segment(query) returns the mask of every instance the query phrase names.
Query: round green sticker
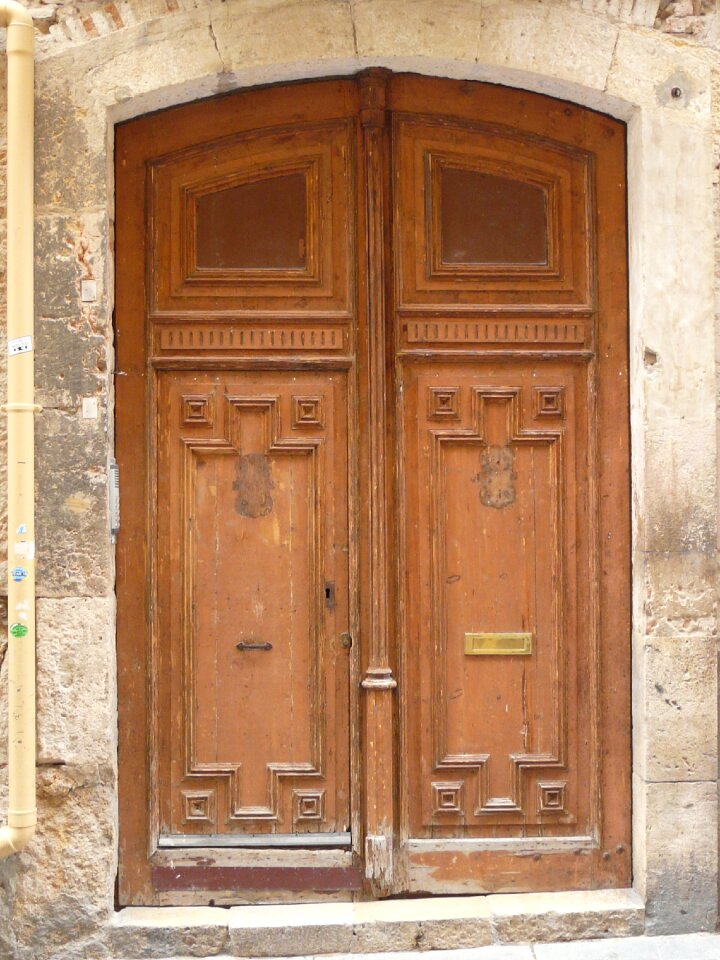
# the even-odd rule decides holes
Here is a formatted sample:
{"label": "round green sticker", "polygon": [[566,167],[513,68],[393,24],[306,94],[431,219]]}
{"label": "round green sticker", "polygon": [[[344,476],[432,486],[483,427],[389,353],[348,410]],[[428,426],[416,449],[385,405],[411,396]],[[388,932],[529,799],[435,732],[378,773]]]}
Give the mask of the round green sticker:
{"label": "round green sticker", "polygon": [[15,637],[20,638],[26,636],[28,632],[28,628],[26,625],[19,623],[13,623],[10,628],[10,633]]}

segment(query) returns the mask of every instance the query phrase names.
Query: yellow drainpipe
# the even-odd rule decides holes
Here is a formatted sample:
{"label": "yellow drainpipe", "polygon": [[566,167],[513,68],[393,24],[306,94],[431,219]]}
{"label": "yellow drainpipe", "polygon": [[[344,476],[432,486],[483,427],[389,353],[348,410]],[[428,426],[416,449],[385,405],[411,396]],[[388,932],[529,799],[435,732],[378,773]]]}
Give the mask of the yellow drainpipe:
{"label": "yellow drainpipe", "polygon": [[8,638],[9,738],[8,761],[9,795],[8,824],[0,829],[0,859],[23,848],[34,834],[37,818],[36,798],[35,625],[34,465],[34,395],[33,330],[34,311],[33,226],[34,42],[32,20],[26,9],[14,0],[0,0],[0,27],[7,27],[8,88],[7,173],[7,326],[8,348],[7,378],[8,450]]}

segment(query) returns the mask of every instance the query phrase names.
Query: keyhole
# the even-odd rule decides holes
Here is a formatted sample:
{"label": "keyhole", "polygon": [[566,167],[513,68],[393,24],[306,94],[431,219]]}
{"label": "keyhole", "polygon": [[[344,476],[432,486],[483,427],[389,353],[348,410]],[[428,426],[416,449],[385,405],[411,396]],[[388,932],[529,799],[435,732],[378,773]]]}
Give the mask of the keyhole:
{"label": "keyhole", "polygon": [[326,582],[324,593],[325,599],[325,605],[328,610],[333,610],[335,607],[335,586],[334,582]]}

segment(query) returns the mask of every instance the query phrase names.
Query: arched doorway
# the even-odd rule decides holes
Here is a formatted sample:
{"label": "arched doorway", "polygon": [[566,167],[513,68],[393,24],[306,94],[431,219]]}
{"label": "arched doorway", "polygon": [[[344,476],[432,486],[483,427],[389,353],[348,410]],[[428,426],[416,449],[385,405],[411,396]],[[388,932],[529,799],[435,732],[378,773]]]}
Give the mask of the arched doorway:
{"label": "arched doorway", "polygon": [[117,136],[118,452],[126,476],[118,569],[122,902],[202,902],[333,894],[452,893],[620,886],[629,884],[629,518],[624,127],[606,116],[544,97],[488,85],[370,71],[356,78],[262,89],[183,107],[121,126]]}

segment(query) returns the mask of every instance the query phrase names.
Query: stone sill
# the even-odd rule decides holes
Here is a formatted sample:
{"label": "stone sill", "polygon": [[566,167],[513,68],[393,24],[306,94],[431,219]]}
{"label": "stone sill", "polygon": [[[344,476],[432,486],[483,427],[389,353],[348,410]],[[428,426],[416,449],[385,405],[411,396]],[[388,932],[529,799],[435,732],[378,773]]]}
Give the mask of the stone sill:
{"label": "stone sill", "polygon": [[161,958],[191,954],[195,956],[278,957],[472,948],[487,945],[635,936],[644,933],[644,902],[633,890],[606,890],[559,893],[516,894],[342,903],[335,902],[227,907],[128,907],[113,915],[111,940],[114,958]]}

